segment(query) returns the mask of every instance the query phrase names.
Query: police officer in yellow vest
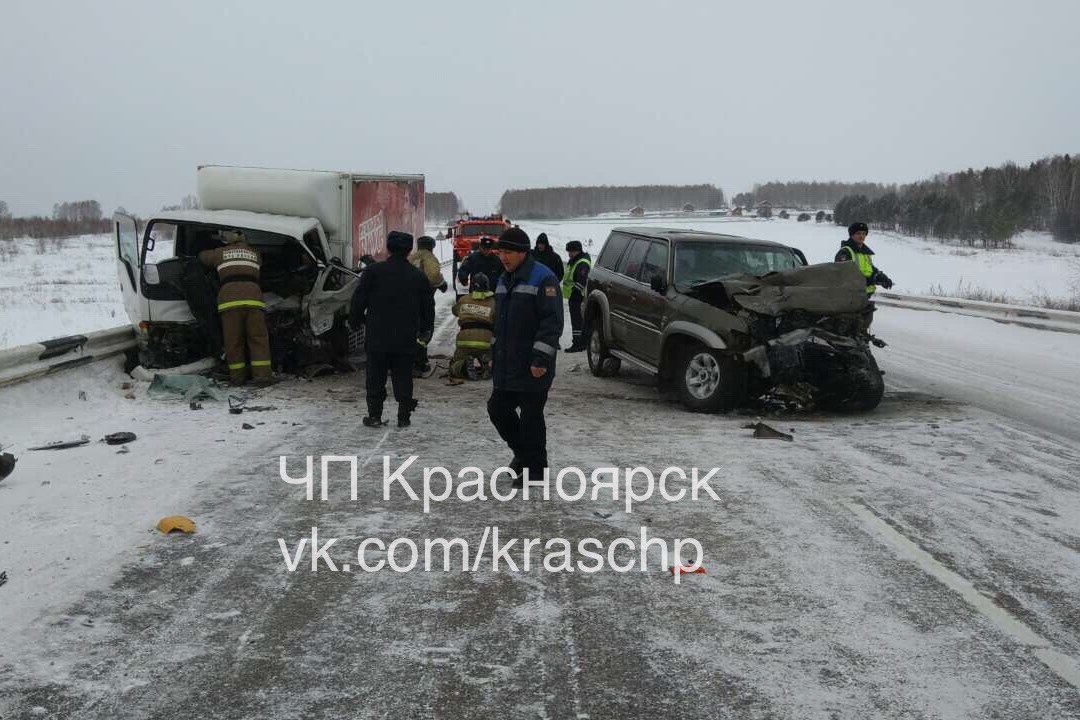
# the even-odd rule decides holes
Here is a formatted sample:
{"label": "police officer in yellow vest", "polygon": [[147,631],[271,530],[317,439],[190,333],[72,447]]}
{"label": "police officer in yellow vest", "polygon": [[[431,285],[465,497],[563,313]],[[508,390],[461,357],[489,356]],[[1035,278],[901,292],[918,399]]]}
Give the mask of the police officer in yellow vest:
{"label": "police officer in yellow vest", "polygon": [[241,231],[227,231],[222,234],[226,246],[199,252],[200,263],[216,270],[220,283],[218,295],[218,310],[221,320],[230,379],[231,384],[243,384],[250,376],[259,386],[273,381],[269,339],[265,319],[265,306],[260,285],[261,253],[249,245]]}
{"label": "police officer in yellow vest", "polygon": [[562,282],[562,289],[563,297],[569,300],[569,312],[572,330],[572,344],[564,351],[569,352],[580,352],[585,350],[583,335],[584,325],[582,307],[585,297],[587,281],[592,264],[590,255],[583,251],[581,242],[575,240],[567,243],[565,247],[568,254],[568,259]]}
{"label": "police officer in yellow vest", "polygon": [[858,264],[859,269],[866,279],[866,293],[871,294],[875,292],[879,284],[886,289],[893,288],[893,281],[884,273],[875,267],[872,260],[874,253],[865,243],[869,228],[865,223],[857,222],[849,226],[849,239],[843,242],[834,259],[837,262],[845,262],[852,261]]}
{"label": "police officer in yellow vest", "polygon": [[476,272],[469,281],[469,294],[461,296],[452,308],[453,315],[458,317],[459,329],[456,341],[456,350],[449,367],[450,384],[456,384],[465,379],[488,379],[491,375],[491,345],[493,337],[495,310],[494,292],[490,291],[489,279],[481,272]]}

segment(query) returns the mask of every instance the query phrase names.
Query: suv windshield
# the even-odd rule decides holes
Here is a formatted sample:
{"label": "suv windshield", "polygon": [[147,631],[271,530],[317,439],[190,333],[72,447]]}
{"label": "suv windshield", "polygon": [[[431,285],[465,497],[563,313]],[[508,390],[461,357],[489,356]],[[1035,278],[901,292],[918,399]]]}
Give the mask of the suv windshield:
{"label": "suv windshield", "polygon": [[674,281],[676,288],[684,290],[696,283],[743,273],[754,275],[761,275],[771,272],[799,267],[800,263],[789,249],[764,246],[731,244],[703,241],[687,241],[676,243]]}

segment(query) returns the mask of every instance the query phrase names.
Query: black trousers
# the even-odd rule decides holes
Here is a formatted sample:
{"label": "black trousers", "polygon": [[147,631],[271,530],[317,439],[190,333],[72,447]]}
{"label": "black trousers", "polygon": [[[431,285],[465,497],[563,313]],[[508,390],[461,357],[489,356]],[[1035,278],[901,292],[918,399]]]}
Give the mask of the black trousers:
{"label": "black trousers", "polygon": [[394,394],[398,404],[398,417],[408,417],[413,409],[413,389],[412,366],[415,355],[410,353],[393,353],[375,352],[368,350],[365,383],[368,414],[373,417],[381,417],[383,406],[387,396],[386,389],[387,376],[390,375]]}
{"label": "black trousers", "polygon": [[583,299],[582,295],[578,292],[574,292],[569,299],[569,314],[571,322],[572,334],[572,345],[576,347],[580,347],[583,340],[582,334],[584,329],[584,323],[582,311]]}
{"label": "black trousers", "polygon": [[531,476],[536,477],[547,466],[546,429],[544,410],[548,395],[548,391],[534,392],[517,392],[495,389],[488,400],[488,414],[494,427],[524,467],[529,468]]}

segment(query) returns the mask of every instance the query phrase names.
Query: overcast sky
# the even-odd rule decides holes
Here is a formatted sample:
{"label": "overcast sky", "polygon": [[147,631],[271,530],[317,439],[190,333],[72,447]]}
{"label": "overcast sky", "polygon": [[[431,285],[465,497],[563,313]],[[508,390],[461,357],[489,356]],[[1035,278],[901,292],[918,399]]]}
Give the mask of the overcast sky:
{"label": "overcast sky", "polygon": [[715,183],[730,195],[772,179],[910,181],[945,171],[1080,150],[1080,2],[1076,0],[846,0],[743,2],[456,2],[136,1],[0,0],[0,196],[16,214],[48,213],[57,200],[98,199],[108,213],[118,205],[145,214],[194,191],[195,165],[211,163],[427,174],[429,190],[455,190],[473,212],[491,209],[504,189],[572,184]]}

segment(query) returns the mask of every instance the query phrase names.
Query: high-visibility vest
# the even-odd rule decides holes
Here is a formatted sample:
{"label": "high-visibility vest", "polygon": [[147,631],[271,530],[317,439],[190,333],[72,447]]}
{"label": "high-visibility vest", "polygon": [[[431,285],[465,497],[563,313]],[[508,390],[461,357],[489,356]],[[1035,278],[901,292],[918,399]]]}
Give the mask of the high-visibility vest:
{"label": "high-visibility vest", "polygon": [[[579,258],[568,264],[565,270],[562,282],[562,292],[564,298],[569,299],[574,289],[574,277],[576,268],[579,264],[584,263],[591,269],[592,265],[590,258],[579,256]],[[584,295],[585,287],[579,287],[580,292]]]}
{"label": "high-visibility vest", "polygon": [[[857,253],[853,248],[845,246],[845,248],[851,256],[852,260],[856,262],[861,273],[868,279],[872,276],[874,271],[871,256],[866,253]],[[869,294],[876,292],[876,285],[868,284],[865,291]]]}

